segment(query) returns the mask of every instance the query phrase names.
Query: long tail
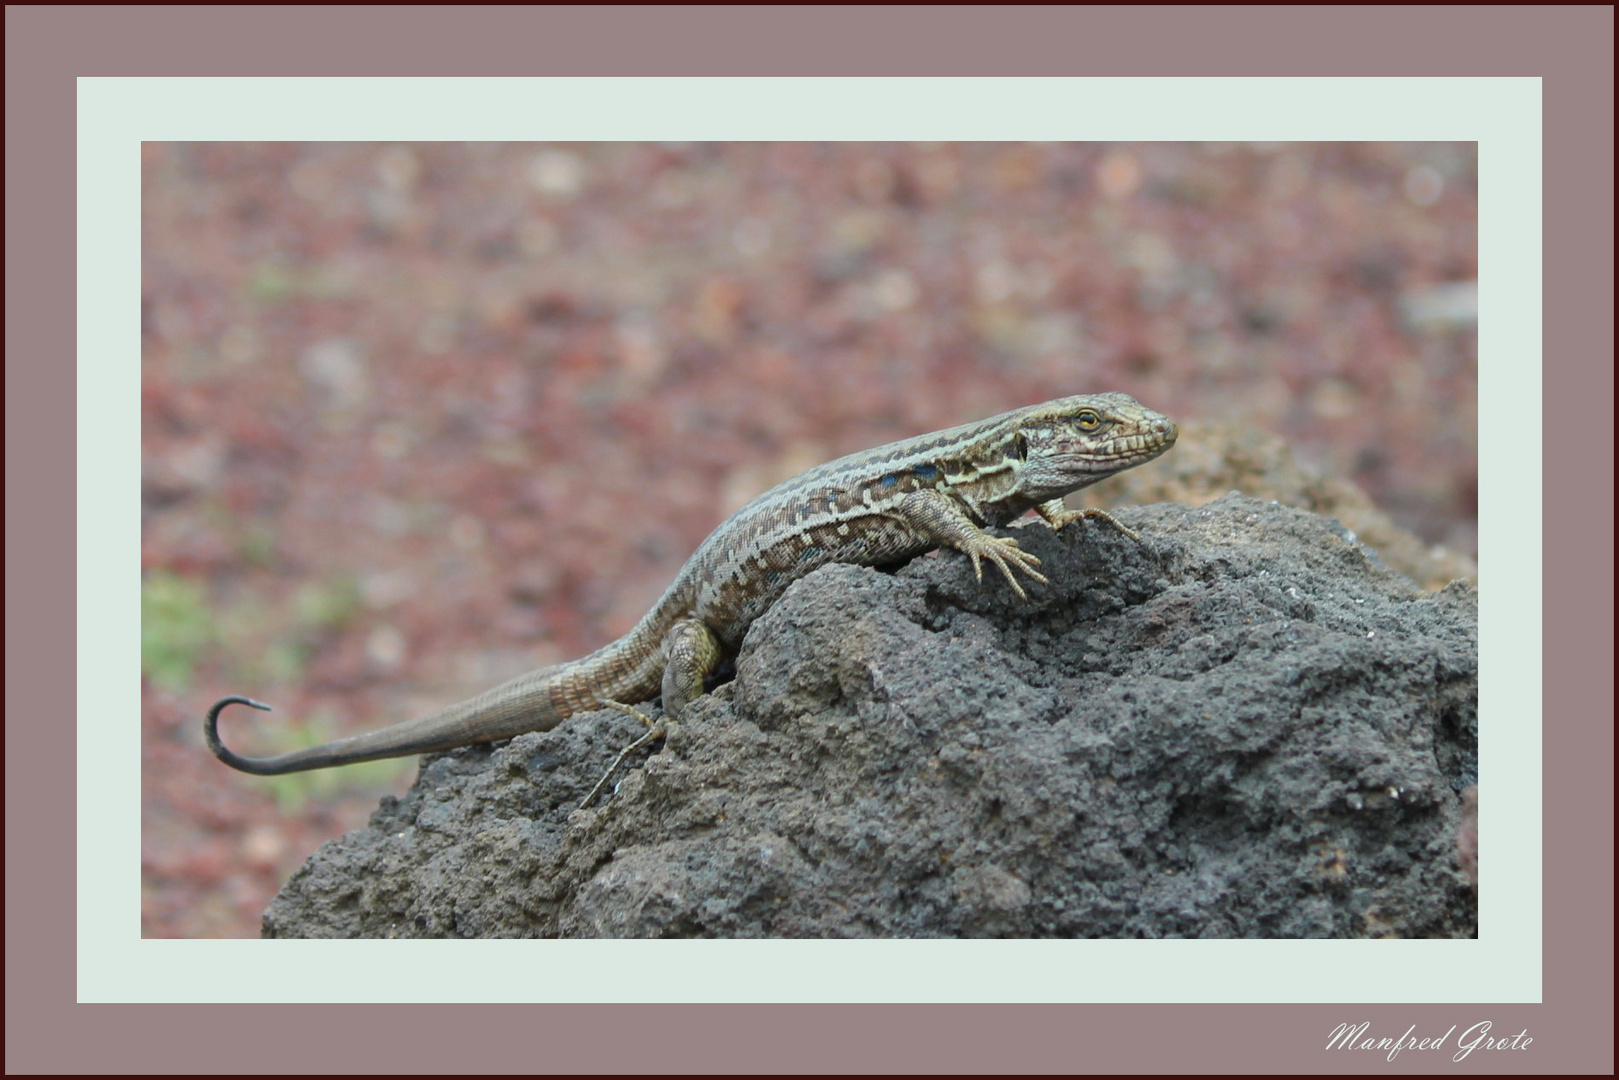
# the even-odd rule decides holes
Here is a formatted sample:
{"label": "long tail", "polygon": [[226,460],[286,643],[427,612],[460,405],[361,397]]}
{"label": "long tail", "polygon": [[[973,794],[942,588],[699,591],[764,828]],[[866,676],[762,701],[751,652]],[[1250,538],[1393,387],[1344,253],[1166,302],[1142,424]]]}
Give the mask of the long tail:
{"label": "long tail", "polygon": [[204,732],[208,747],[219,760],[234,769],[257,775],[272,775],[338,766],[383,758],[407,756],[510,737],[530,731],[549,730],[577,710],[559,708],[552,695],[555,677],[572,665],[560,665],[531,672],[467,700],[419,718],[332,742],[267,758],[247,758],[223,745],[217,731],[220,712],[233,703],[269,711],[270,706],[246,697],[230,696],[218,700],[208,712]]}
{"label": "long tail", "polygon": [[246,697],[230,696],[218,700],[207,713],[204,735],[211,752],[226,765],[250,774],[273,775],[425,753],[513,737],[528,732],[549,730],[573,714],[597,709],[612,701],[627,706],[657,697],[665,664],[660,644],[666,631],[692,607],[694,569],[689,564],[656,604],[627,635],[582,659],[534,670],[468,699],[422,717],[321,745],[266,758],[246,758],[225,747],[218,736],[218,717],[232,703],[268,711],[270,706]]}

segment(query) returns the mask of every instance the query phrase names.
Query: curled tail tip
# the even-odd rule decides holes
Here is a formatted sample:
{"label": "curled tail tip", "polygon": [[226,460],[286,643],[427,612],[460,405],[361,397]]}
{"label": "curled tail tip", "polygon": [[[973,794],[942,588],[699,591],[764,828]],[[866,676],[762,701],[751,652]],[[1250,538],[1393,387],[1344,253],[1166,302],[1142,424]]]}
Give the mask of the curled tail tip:
{"label": "curled tail tip", "polygon": [[247,697],[236,695],[231,695],[217,700],[210,710],[210,716],[215,716],[227,706],[231,704],[244,704],[263,711],[273,711],[272,706]]}
{"label": "curled tail tip", "polygon": [[224,746],[219,737],[217,729],[219,716],[223,709],[232,704],[244,704],[259,710],[272,711],[269,705],[243,696],[233,695],[222,698],[215,702],[208,712],[204,727],[205,740],[211,752],[222,762],[241,771],[255,772],[257,763],[250,759],[243,758]]}

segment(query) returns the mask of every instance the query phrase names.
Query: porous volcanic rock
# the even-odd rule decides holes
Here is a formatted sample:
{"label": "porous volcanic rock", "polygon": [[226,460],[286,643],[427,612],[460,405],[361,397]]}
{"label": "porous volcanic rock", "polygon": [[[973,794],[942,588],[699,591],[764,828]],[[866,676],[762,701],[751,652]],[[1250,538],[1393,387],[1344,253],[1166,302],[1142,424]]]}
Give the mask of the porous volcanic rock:
{"label": "porous volcanic rock", "polygon": [[1477,587],[1466,580],[1429,593],[1393,571],[1335,520],[1234,493],[1197,509],[1167,503],[1118,511],[1140,543],[1093,519],[1055,533],[1036,520],[1012,530],[1052,581],[1021,601],[990,567],[979,585],[965,557],[947,551],[890,571],[834,564],[799,581],[750,629],[731,679],[697,702],[655,755],[636,761],[600,805],[580,811],[580,801],[638,726],[609,710],[576,717],[556,730],[430,756],[406,798],[384,800],[367,827],[326,845],[289,882],[264,915],[265,937],[783,936],[788,937],[1468,937],[1477,934],[1476,899],[1456,861],[1462,790],[1476,781]]}

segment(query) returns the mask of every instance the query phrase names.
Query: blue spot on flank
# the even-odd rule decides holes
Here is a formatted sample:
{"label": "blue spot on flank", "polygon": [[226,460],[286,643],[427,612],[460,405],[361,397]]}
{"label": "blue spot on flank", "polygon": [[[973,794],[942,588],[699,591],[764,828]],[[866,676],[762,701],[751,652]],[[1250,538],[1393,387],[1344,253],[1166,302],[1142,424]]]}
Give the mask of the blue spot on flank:
{"label": "blue spot on flank", "polygon": [[881,477],[880,483],[885,487],[895,487],[898,483],[898,475],[891,473]]}
{"label": "blue spot on flank", "polygon": [[939,472],[937,468],[931,464],[917,465],[913,468],[913,472],[919,479],[930,481],[937,478]]}

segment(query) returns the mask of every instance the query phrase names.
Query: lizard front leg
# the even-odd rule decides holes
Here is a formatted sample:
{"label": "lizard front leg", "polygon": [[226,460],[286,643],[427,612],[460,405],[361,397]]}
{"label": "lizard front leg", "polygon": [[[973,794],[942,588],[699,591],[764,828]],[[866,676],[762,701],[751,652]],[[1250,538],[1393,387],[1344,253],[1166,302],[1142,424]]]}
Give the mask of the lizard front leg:
{"label": "lizard front leg", "polygon": [[1034,569],[1041,563],[1035,556],[1020,549],[1015,539],[991,536],[968,518],[959,503],[934,489],[911,492],[898,504],[897,512],[911,528],[937,546],[947,546],[963,552],[971,559],[977,579],[982,582],[982,560],[987,559],[997,567],[1020,598],[1027,599],[1027,594],[1013,573],[1014,568],[1035,581],[1046,584],[1048,579]]}
{"label": "lizard front leg", "polygon": [[[694,618],[685,618],[675,622],[664,636],[661,647],[665,664],[661,691],[665,717],[679,720],[689,704],[703,693],[706,680],[719,665],[722,655],[719,641],[704,623]],[[581,804],[581,809],[590,805],[627,757],[666,734],[663,722],[655,723],[637,709],[623,703],[607,701],[602,704],[634,716],[649,728],[647,733],[625,748]]]}
{"label": "lizard front leg", "polygon": [[1104,510],[1093,508],[1085,508],[1077,511],[1068,509],[1060,497],[1040,504],[1036,508],[1036,512],[1049,523],[1054,530],[1059,530],[1074,521],[1084,518],[1093,518],[1103,520],[1123,534],[1133,540],[1140,540],[1139,534],[1125,526]]}

